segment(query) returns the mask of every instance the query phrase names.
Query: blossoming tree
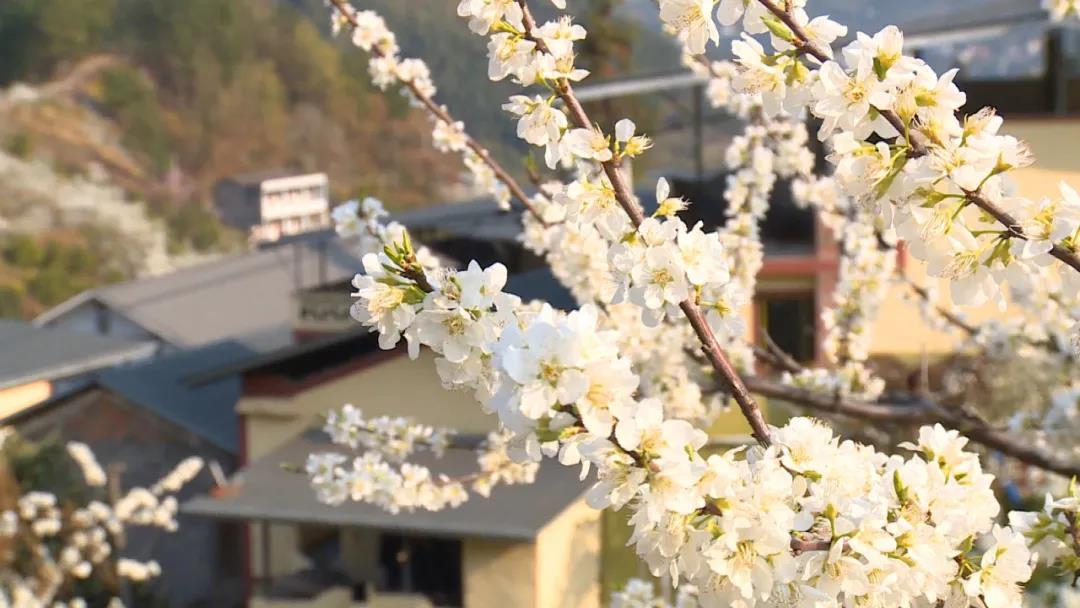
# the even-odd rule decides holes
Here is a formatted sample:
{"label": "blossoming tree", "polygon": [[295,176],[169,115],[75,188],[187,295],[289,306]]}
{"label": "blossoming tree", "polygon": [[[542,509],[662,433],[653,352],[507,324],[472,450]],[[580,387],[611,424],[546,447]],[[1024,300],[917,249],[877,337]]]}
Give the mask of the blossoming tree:
{"label": "blossoming tree", "polygon": [[[574,45],[588,33],[565,16],[537,24],[527,0],[461,0],[457,10],[471,31],[488,39],[488,76],[522,86],[504,105],[523,141],[542,150],[546,166],[569,180],[538,181],[530,195],[441,104],[425,63],[404,57],[380,16],[338,0],[328,0],[334,29],[369,54],[372,81],[383,90],[397,89],[431,115],[435,146],[460,155],[476,181],[503,204],[523,210],[524,244],[542,256],[581,304],[569,314],[506,294],[504,266],[447,268],[385,215],[378,201],[350,202],[334,211],[339,233],[356,237],[365,253],[352,314],[392,349],[404,338],[411,356],[428,347],[446,389],[469,391],[500,423],[480,451],[475,475],[446,479],[408,461],[417,450],[443,450],[453,433],[393,418],[367,419],[352,406],[331,414],[326,427],[333,440],[358,454],[312,454],[306,468],[314,489],[324,502],[366,501],[390,510],[452,508],[500,483],[531,483],[539,460],[551,457],[591,478],[590,505],[629,512],[633,547],[652,572],[680,584],[679,606],[757,605],[1018,606],[1037,561],[1054,566],[1070,583],[1080,569],[1080,491],[1061,482],[1080,471],[1076,420],[1080,390],[1076,351],[1080,280],[1080,196],[1064,183],[1058,199],[1034,201],[1017,192],[1009,174],[1034,162],[1025,144],[999,132],[1003,121],[990,109],[959,116],[965,97],[952,78],[903,53],[903,34],[895,27],[853,36],[837,51],[847,28],[812,11],[806,0],[658,0],[658,16],[684,47],[684,63],[708,78],[710,100],[746,120],[746,130],[728,149],[727,221],[715,231],[685,224],[678,213],[693,202],[673,198],[666,180],[657,183],[655,211],[647,215],[631,190],[622,165],[651,147],[628,117],[607,132],[587,115],[573,88],[589,74],[575,65]],[[951,291],[951,304],[937,298],[931,285],[906,284],[929,323],[965,337],[962,350],[977,359],[1027,363],[1040,371],[1036,405],[1016,411],[1006,428],[970,410],[971,376],[957,373],[947,402],[924,395],[902,407],[884,400],[884,383],[867,364],[872,322],[895,274],[895,248],[900,241]],[[824,320],[827,366],[808,369],[777,350],[748,343],[739,311],[752,295],[763,255],[759,225],[778,179],[790,179],[799,202],[813,209],[841,243],[840,281]],[[1049,474],[1043,511],[1003,513],[979,453],[994,452]],[[823,420],[922,427],[893,454],[840,437]],[[752,429],[755,446],[707,454],[705,423],[724,407],[737,407]],[[785,400],[821,418],[797,417],[778,429],[766,423],[754,395]],[[964,307],[1007,300],[1018,313],[976,326],[965,319]],[[742,27],[730,64],[705,58],[708,45],[721,43],[717,24]],[[806,123],[817,120],[832,169],[815,175]],[[614,598],[625,606],[663,605],[639,585]],[[1076,17],[1075,0],[1054,0],[1045,6],[1055,20]],[[755,367],[763,361],[783,375],[764,378]]]}
{"label": "blossoming tree", "polygon": [[134,602],[140,585],[159,576],[161,569],[157,562],[132,559],[121,555],[127,534],[135,527],[156,528],[170,532],[177,531],[176,517],[178,506],[175,494],[201,470],[203,463],[198,457],[184,460],[150,488],[133,488],[120,496],[106,497],[107,475],[87,445],[75,442],[61,446],[50,443],[30,444],[6,428],[0,435],[0,607],[9,608],[123,608],[126,599]]}

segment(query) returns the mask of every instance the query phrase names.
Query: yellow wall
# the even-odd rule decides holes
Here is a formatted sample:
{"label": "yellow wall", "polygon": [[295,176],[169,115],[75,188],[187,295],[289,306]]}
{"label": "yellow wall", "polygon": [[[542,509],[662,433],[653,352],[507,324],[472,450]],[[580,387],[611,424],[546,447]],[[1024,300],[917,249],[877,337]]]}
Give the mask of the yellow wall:
{"label": "yellow wall", "polygon": [[537,582],[546,587],[548,581],[537,579],[538,567],[536,545],[532,543],[468,538],[463,540],[463,568],[464,604],[468,608],[537,608]]}
{"label": "yellow wall", "polygon": [[52,386],[49,381],[41,380],[0,390],[0,419],[4,419],[17,413],[28,407],[43,402],[52,396]]}
{"label": "yellow wall", "polygon": [[347,403],[362,409],[367,416],[388,415],[411,417],[422,423],[451,428],[464,433],[484,433],[496,427],[497,420],[493,415],[485,414],[471,392],[449,391],[443,388],[434,367],[433,356],[425,349],[416,362],[403,355],[380,362],[370,367],[321,384],[286,398],[244,397],[237,403],[237,411],[245,416],[249,460],[254,461],[317,423],[320,416]]}
{"label": "yellow wall", "polygon": [[[1021,174],[1028,173],[1035,176],[1034,171],[1048,175],[1053,174],[1064,175],[1080,173],[1080,159],[1075,152],[1076,141],[1080,141],[1080,120],[1068,118],[1011,118],[1006,116],[1002,132],[1016,137],[1028,143],[1036,159],[1035,166],[1015,173]],[[1051,193],[1037,190],[1031,194],[1022,188],[1024,195],[1030,197],[1048,195]],[[1056,181],[1046,185],[1056,188]],[[1032,182],[1032,186],[1038,188],[1038,184]],[[1080,185],[1073,181],[1074,188]]]}
{"label": "yellow wall", "polygon": [[[942,332],[936,331],[927,326],[914,300],[908,297],[909,288],[900,282],[891,286],[872,327],[871,355],[921,356],[924,352],[931,356],[954,352],[965,336],[959,331]],[[926,286],[937,284],[939,296],[943,302],[950,302],[947,284],[927,274],[925,264],[907,254],[904,273],[916,284]],[[1004,318],[1010,311],[1001,311],[993,302],[977,307],[963,307],[962,311],[968,320],[975,324],[994,318]]]}
{"label": "yellow wall", "polygon": [[602,530],[600,512],[590,508],[582,499],[567,509],[541,531],[537,544],[537,580],[541,582],[538,597],[539,608],[598,608],[601,604],[601,538]]}

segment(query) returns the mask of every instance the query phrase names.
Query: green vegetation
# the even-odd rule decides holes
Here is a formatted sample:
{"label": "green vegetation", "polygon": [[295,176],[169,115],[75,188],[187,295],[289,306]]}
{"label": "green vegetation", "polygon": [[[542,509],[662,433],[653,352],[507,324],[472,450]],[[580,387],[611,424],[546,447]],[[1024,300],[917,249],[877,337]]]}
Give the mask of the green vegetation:
{"label": "green vegetation", "polygon": [[0,451],[4,473],[13,477],[21,493],[33,491],[43,491],[55,494],[60,501],[70,501],[83,502],[88,498],[89,493],[79,467],[68,455],[65,445],[55,437],[38,442],[31,442],[16,434],[5,438]]}
{"label": "green vegetation", "polygon": [[[325,37],[311,20],[288,5],[249,0],[120,0],[114,27],[116,44],[136,62],[143,77],[106,78],[104,93],[119,99],[121,122],[134,139],[152,140],[151,151],[161,159],[160,149],[200,183],[202,198],[206,201],[214,181],[232,174],[278,166],[326,170],[338,198],[364,188],[386,198],[392,204],[416,204],[436,198],[442,180],[450,176],[450,160],[416,143],[417,136],[426,137],[427,123],[418,113],[406,111],[404,100],[390,100],[370,87],[365,65],[358,53]],[[434,171],[407,174],[407,165],[432,164]]]}
{"label": "green vegetation", "polygon": [[200,253],[207,253],[220,248],[228,241],[227,228],[223,227],[214,214],[201,205],[195,203],[173,207],[165,217],[169,238],[169,249],[171,253],[176,254],[190,249]]}
{"label": "green vegetation", "polygon": [[0,285],[0,318],[19,318],[23,316],[23,305],[24,293],[20,287],[11,285]]}
{"label": "green vegetation", "polygon": [[26,78],[30,74],[49,74],[62,62],[71,60],[99,50],[111,28],[117,0],[5,0],[0,7],[0,55],[5,61],[0,62],[0,82]]}
{"label": "green vegetation", "polygon": [[[363,190],[385,198],[392,205],[413,205],[437,199],[441,184],[460,170],[454,161],[417,142],[429,136],[428,123],[399,96],[374,91],[368,82],[365,57],[350,47],[328,39],[319,28],[327,21],[320,3],[317,22],[291,5],[263,0],[11,0],[0,4],[0,87],[15,81],[42,82],[75,75],[80,61],[97,55],[114,58],[88,89],[103,114],[117,123],[124,146],[138,157],[152,181],[174,167],[195,183],[198,197],[205,204],[215,181],[232,174],[277,167],[326,170],[338,198]],[[151,180],[137,196],[153,197]],[[430,171],[408,171],[409,166],[431,167]]]}
{"label": "green vegetation", "polygon": [[0,276],[6,277],[5,284],[0,285],[0,317],[32,316],[46,308],[57,304],[89,288],[122,280],[130,276],[130,265],[118,248],[115,237],[87,228],[74,235],[67,235],[64,240],[51,237],[44,239],[20,232],[0,238]]}
{"label": "green vegetation", "polygon": [[15,234],[7,239],[2,248],[3,259],[9,264],[22,269],[32,269],[41,264],[45,254],[35,238],[25,234]]}
{"label": "green vegetation", "polygon": [[168,166],[173,142],[165,127],[163,112],[152,81],[141,72],[127,65],[107,70],[102,76],[102,102],[108,115],[118,122],[123,134],[123,142],[128,149],[145,156],[157,172],[163,172]]}
{"label": "green vegetation", "polygon": [[30,135],[24,132],[20,132],[11,136],[5,144],[5,150],[10,154],[20,159],[25,160],[29,158],[33,152],[33,141]]}

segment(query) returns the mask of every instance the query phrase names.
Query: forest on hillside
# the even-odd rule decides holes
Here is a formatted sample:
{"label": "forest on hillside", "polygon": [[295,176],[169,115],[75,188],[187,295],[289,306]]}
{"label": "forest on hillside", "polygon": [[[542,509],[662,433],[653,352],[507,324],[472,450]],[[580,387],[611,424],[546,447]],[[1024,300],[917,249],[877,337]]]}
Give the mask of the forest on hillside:
{"label": "forest on hillside", "polygon": [[[204,195],[215,180],[234,173],[276,167],[325,170],[331,175],[335,194],[342,197],[362,193],[386,195],[400,205],[417,204],[439,194],[437,184],[455,176],[457,171],[422,144],[427,136],[427,126],[400,97],[379,95],[369,84],[364,56],[327,40],[317,23],[290,5],[261,0],[9,0],[0,6],[0,85],[18,81],[43,83],[84,57],[105,53],[123,58],[125,62],[103,73],[96,98],[103,112],[120,124],[124,141],[159,175],[174,167],[194,183],[194,192]],[[425,171],[408,171],[409,167],[426,166]]]}
{"label": "forest on hillside", "polygon": [[[0,3],[0,93],[24,85],[43,94],[32,102],[0,107],[0,151],[6,160],[0,175],[0,316],[31,317],[85,289],[171,267],[145,264],[145,244],[133,244],[132,231],[152,245],[163,231],[167,251],[157,255],[206,256],[243,247],[243,237],[220,225],[209,204],[214,183],[228,175],[274,168],[325,171],[330,175],[334,200],[361,195],[381,196],[394,208],[428,204],[445,196],[440,185],[458,181],[460,163],[431,149],[429,123],[398,95],[385,95],[370,87],[364,55],[324,35],[325,19],[314,20],[290,4],[259,0],[6,0]],[[139,215],[126,235],[109,221],[59,220],[58,201],[71,194],[113,207],[112,214]],[[124,200],[133,201],[130,211],[123,211]]]}
{"label": "forest on hillside", "polygon": [[[22,82],[38,90],[62,89],[65,93],[7,110],[0,97],[0,152],[25,162],[44,161],[55,169],[57,181],[92,174],[100,165],[121,197],[141,202],[150,221],[162,224],[170,253],[212,254],[242,245],[242,238],[217,222],[209,201],[215,182],[233,174],[275,168],[328,172],[334,201],[365,194],[380,197],[393,209],[445,202],[464,173],[459,160],[432,150],[429,122],[399,95],[379,92],[369,82],[366,56],[343,40],[329,38],[329,16],[322,0],[5,0],[0,3],[0,94]],[[34,175],[15,180],[0,171],[0,316],[31,316],[89,287],[137,276],[140,252],[100,243],[126,240],[109,226],[53,226],[47,229],[3,229],[10,212],[40,206],[41,192],[26,192],[25,183],[42,181]],[[525,154],[499,107],[511,86],[487,81],[485,40],[470,33],[455,13],[456,2],[362,0],[356,6],[378,10],[397,34],[405,55],[427,60],[440,90],[438,98],[514,171],[524,174]],[[576,18],[590,25],[590,38],[582,46],[580,59],[599,79],[676,67],[677,51],[663,35],[644,28],[619,10],[624,0],[594,0],[571,3]],[[603,122],[623,114],[637,102],[624,100],[589,109]],[[639,106],[632,113],[647,125],[650,113]],[[105,144],[81,139],[105,130]]]}

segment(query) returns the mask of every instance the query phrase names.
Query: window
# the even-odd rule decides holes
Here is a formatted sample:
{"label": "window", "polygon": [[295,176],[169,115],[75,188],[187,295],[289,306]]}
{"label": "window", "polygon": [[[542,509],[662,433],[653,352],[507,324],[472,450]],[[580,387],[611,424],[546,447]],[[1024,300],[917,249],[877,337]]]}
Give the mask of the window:
{"label": "window", "polygon": [[380,538],[379,559],[381,573],[380,590],[423,594],[437,607],[463,607],[462,580],[462,548],[460,540],[405,536],[385,532]]}
{"label": "window", "polygon": [[95,325],[98,334],[106,335],[110,333],[112,317],[111,312],[107,307],[97,302],[94,303]]}
{"label": "window", "polygon": [[760,297],[757,312],[760,325],[780,348],[799,362],[806,363],[814,360],[816,351],[816,323],[817,319],[814,292],[765,295]]}

